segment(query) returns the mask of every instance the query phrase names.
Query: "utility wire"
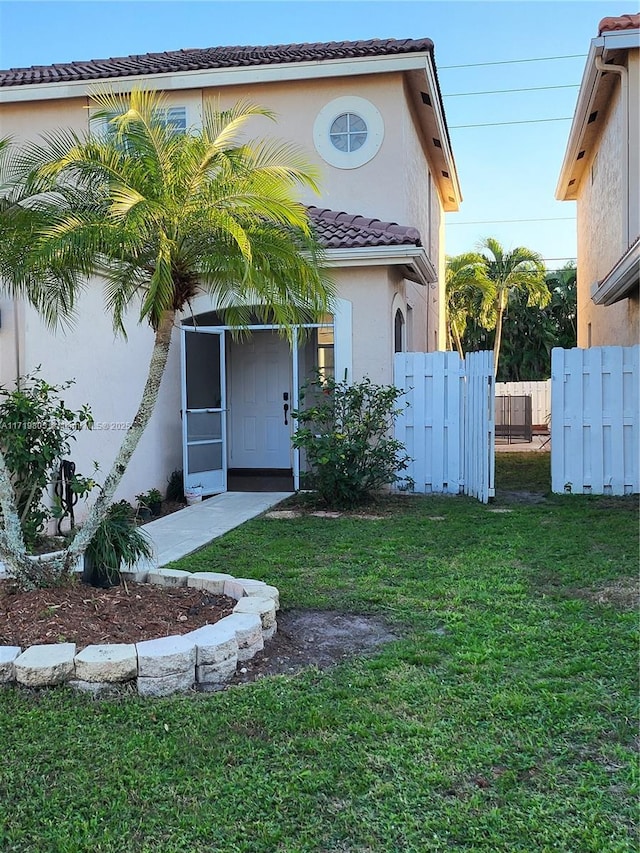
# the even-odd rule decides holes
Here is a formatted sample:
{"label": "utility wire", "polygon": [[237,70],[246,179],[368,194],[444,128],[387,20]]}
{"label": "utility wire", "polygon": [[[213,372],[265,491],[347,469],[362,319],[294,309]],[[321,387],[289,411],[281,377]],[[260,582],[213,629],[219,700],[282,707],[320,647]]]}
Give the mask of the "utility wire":
{"label": "utility wire", "polygon": [[577,54],[575,55],[570,55],[514,60],[497,61],[445,66],[438,66],[438,70],[443,70],[463,68],[489,66],[509,64],[524,63],[559,60],[563,59],[582,58],[586,57],[588,54]]}
{"label": "utility wire", "polygon": [[545,86],[537,87],[520,88],[497,90],[491,90],[475,92],[464,92],[443,94],[443,98],[450,97],[473,96],[509,93],[515,93],[560,89],[575,88],[579,88],[579,84],[564,84],[562,85]]}
{"label": "utility wire", "polygon": [[447,221],[447,227],[455,225],[467,225],[490,224],[520,223],[525,222],[539,222],[554,221],[575,220],[576,216],[570,216],[566,217],[549,217],[543,218],[521,219],[491,220],[455,222],[457,221]]}
{"label": "utility wire", "polygon": [[537,123],[543,123],[565,121],[571,121],[574,117],[560,117],[556,118],[548,118],[532,120],[526,120],[502,122],[498,122],[475,124],[458,125],[454,126],[450,125],[448,129],[457,129],[483,127],[497,126],[514,125]]}

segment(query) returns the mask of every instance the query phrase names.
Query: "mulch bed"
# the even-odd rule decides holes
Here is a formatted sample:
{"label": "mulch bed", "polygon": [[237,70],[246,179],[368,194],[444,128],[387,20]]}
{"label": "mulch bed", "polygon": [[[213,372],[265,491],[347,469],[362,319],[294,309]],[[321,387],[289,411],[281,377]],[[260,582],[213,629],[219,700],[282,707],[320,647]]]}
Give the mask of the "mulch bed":
{"label": "mulch bed", "polygon": [[0,645],[15,645],[24,648],[36,644],[66,642],[75,642],[79,650],[90,644],[131,643],[176,634],[184,634],[206,624],[212,624],[232,613],[236,602],[228,597],[190,588],[169,589],[150,584],[127,583],[110,589],[98,589],[77,581],[68,586],[21,592],[12,580],[1,580],[0,585]]}

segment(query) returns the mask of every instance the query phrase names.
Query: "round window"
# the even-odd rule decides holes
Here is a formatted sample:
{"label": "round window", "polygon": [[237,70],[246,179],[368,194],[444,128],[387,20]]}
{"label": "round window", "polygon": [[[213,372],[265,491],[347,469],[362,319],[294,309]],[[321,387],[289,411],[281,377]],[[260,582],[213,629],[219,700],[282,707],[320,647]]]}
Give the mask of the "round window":
{"label": "round window", "polygon": [[347,112],[342,114],[335,119],[331,126],[329,135],[333,146],[338,150],[344,152],[354,152],[361,148],[367,139],[367,126],[364,120],[356,114]]}
{"label": "round window", "polygon": [[313,138],[316,149],[323,159],[331,165],[341,169],[355,169],[370,161],[377,153],[381,147],[384,135],[384,126],[382,116],[376,107],[368,100],[355,96],[342,96],[326,104],[317,115],[313,129]]}

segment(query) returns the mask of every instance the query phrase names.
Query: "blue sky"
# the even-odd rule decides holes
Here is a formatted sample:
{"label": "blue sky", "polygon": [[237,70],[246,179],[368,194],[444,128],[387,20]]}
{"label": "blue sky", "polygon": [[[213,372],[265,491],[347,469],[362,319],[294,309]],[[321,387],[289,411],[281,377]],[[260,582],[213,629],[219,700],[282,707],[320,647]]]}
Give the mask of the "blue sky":
{"label": "blue sky", "polygon": [[[571,122],[538,120],[571,117],[589,46],[602,17],[637,11],[618,2],[548,2],[541,0],[526,2],[413,2],[402,0],[371,2],[334,1],[248,2],[156,2],[90,2],[4,2],[0,0],[0,66],[4,68],[195,47],[237,44],[264,44],[374,38],[431,38],[435,43],[435,54],[464,200],[459,212],[447,216],[447,253],[455,254],[472,249],[481,237],[495,236],[508,248],[523,244],[542,253],[551,268],[562,264],[564,258],[575,256],[575,204],[555,202],[554,193]],[[494,90],[570,86],[499,94],[467,94]],[[536,123],[479,127],[461,126],[515,121]],[[549,60],[543,58],[575,55],[579,57]],[[537,62],[512,62],[525,59],[545,59]],[[358,200],[354,198],[352,210],[358,212]]]}

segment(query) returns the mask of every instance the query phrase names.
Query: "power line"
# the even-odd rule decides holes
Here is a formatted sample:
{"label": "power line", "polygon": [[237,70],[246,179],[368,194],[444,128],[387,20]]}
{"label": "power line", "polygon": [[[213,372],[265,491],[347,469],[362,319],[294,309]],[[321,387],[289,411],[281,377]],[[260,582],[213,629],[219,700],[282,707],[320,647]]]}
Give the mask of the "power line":
{"label": "power line", "polygon": [[574,117],[560,117],[558,118],[550,118],[531,120],[526,120],[502,122],[498,122],[477,124],[469,124],[465,125],[449,126],[449,129],[457,129],[494,126],[515,125],[537,123],[543,123],[563,121],[571,121]]}
{"label": "power line", "polygon": [[490,224],[520,223],[525,222],[539,222],[554,221],[575,220],[576,216],[570,216],[568,217],[550,217],[542,218],[520,219],[494,220],[470,221],[461,222],[451,221],[447,221],[447,227],[455,225],[467,225]]}
{"label": "power line", "polygon": [[491,90],[475,92],[464,92],[443,94],[444,98],[450,97],[473,96],[487,95],[509,93],[515,93],[560,89],[575,88],[579,88],[579,84],[565,84],[560,85],[520,88],[497,90]]}
{"label": "power line", "polygon": [[587,54],[578,54],[574,55],[568,55],[549,57],[499,61],[466,64],[445,66],[438,66],[438,70],[443,70],[463,68],[489,66],[498,65],[524,63],[559,60],[564,59],[583,58],[587,56]]}

